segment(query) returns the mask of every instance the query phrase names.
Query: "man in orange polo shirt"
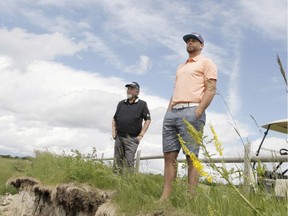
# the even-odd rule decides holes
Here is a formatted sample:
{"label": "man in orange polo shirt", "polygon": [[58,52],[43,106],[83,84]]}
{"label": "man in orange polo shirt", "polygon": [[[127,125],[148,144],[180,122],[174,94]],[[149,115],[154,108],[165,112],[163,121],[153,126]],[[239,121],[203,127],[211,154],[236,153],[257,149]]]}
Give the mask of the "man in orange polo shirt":
{"label": "man in orange polo shirt", "polygon": [[[173,95],[170,101],[163,123],[163,149],[165,166],[164,169],[164,186],[162,195],[160,200],[164,200],[168,198],[171,192],[173,180],[175,180],[177,173],[177,166],[176,162],[181,146],[178,139],[178,133],[182,137],[185,142],[186,147],[198,157],[199,151],[199,146],[188,132],[186,126],[183,121],[183,118],[187,120],[198,131],[203,130],[206,120],[205,110],[210,104],[216,92],[217,67],[212,60],[201,55],[201,52],[204,46],[204,40],[200,34],[194,32],[183,36],[183,39],[186,43],[186,49],[189,55],[188,59],[185,64],[180,64],[177,69]],[[193,166],[192,162],[188,155],[185,156],[188,164],[188,174],[189,192],[193,195],[199,180],[199,173]]]}

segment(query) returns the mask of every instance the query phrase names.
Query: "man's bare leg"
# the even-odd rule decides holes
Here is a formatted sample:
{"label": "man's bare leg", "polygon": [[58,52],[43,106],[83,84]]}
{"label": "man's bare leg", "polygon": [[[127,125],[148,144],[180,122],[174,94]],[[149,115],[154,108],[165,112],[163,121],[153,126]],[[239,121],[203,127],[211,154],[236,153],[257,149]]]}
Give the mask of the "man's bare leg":
{"label": "man's bare leg", "polygon": [[176,158],[177,160],[178,152],[176,151],[172,151],[174,152],[170,152],[164,153],[164,184],[162,196],[161,195],[160,201],[162,201],[168,198],[172,190],[172,186],[173,180],[175,180],[177,173],[177,163]]}
{"label": "man's bare leg", "polygon": [[199,180],[199,174],[196,168],[194,167],[193,166],[192,162],[189,156],[186,156],[186,158],[188,165],[188,176],[189,190],[188,190],[190,194],[191,195],[195,195],[195,189],[198,184]]}

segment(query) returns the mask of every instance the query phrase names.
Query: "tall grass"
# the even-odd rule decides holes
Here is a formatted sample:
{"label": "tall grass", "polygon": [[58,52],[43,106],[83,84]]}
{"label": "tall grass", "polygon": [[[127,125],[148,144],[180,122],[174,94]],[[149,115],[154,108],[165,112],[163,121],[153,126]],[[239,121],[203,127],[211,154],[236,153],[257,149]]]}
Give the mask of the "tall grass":
{"label": "tall grass", "polygon": [[71,150],[71,153],[69,154],[56,155],[49,152],[38,153],[35,159],[30,167],[27,167],[26,172],[27,175],[33,177],[37,177],[41,182],[52,185],[71,182],[85,183],[101,188],[106,189],[113,188],[117,180],[111,169],[98,160],[96,156],[96,149],[93,149],[92,153],[86,155],[82,154],[77,150]]}
{"label": "tall grass", "polygon": [[[165,203],[159,203],[158,200],[162,193],[163,179],[163,175],[145,174],[141,173],[131,174],[115,175],[112,171],[112,167],[99,162],[96,157],[95,148],[91,154],[85,155],[74,149],[70,154],[57,155],[47,152],[43,152],[37,155],[31,163],[27,163],[21,167],[22,171],[21,173],[14,168],[20,163],[16,160],[1,159],[1,168],[5,166],[8,174],[3,175],[3,169],[1,169],[1,183],[12,176],[17,176],[22,175],[33,177],[41,181],[42,184],[49,185],[55,185],[61,183],[73,182],[89,184],[95,187],[115,192],[112,202],[118,206],[119,215],[122,213],[129,216],[136,215],[140,213],[152,213],[155,215],[184,216],[193,215],[216,216],[229,215],[233,216],[252,215],[256,215],[238,195],[231,187],[223,184],[199,184],[196,197],[190,197],[187,193],[187,177],[178,177],[173,186],[173,190],[169,201]],[[251,194],[247,199],[264,215],[271,215],[278,216],[287,214],[287,204],[286,200],[279,200],[272,194],[263,191],[259,194]],[[7,192],[2,190],[1,194]],[[241,187],[237,188],[241,191]]]}
{"label": "tall grass", "polygon": [[0,195],[2,194],[9,193],[13,194],[17,192],[17,190],[13,187],[9,185],[6,185],[7,180],[12,177],[17,175],[21,175],[27,165],[28,166],[30,163],[31,162],[25,159],[5,157],[0,157]]}

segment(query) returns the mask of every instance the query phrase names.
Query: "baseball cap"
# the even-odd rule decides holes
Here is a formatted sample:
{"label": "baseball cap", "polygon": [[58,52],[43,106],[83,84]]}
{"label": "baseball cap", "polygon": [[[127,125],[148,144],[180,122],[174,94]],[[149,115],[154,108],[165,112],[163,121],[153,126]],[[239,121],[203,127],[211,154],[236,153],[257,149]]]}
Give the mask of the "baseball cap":
{"label": "baseball cap", "polygon": [[140,87],[138,83],[134,81],[133,82],[126,84],[125,87],[129,87],[130,86],[131,87],[140,89]]}
{"label": "baseball cap", "polygon": [[183,40],[187,43],[188,39],[193,38],[197,40],[203,44],[204,44],[204,40],[200,34],[195,32],[193,32],[189,34],[183,36]]}

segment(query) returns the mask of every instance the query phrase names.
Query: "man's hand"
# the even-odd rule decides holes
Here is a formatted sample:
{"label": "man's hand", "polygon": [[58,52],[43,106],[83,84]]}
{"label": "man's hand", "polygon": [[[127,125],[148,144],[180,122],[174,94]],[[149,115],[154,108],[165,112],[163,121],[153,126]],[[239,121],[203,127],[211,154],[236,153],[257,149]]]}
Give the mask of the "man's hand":
{"label": "man's hand", "polygon": [[205,110],[201,109],[202,108],[198,106],[195,110],[195,115],[198,120],[202,115],[204,111]]}
{"label": "man's hand", "polygon": [[116,135],[112,135],[112,137],[115,141],[116,138]]}
{"label": "man's hand", "polygon": [[140,142],[143,137],[144,136],[140,134],[135,138]]}

